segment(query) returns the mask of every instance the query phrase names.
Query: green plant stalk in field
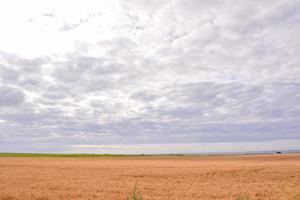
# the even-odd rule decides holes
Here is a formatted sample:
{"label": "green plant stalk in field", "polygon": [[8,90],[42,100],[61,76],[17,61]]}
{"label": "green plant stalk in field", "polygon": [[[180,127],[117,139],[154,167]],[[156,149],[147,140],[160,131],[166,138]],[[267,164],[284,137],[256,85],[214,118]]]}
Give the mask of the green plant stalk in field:
{"label": "green plant stalk in field", "polygon": [[246,194],[242,194],[238,195],[239,196],[235,199],[238,200],[250,200],[249,196]]}
{"label": "green plant stalk in field", "polygon": [[137,188],[137,184],[136,182],[133,190],[131,193],[129,193],[126,200],[141,200],[143,199],[141,194],[138,190]]}

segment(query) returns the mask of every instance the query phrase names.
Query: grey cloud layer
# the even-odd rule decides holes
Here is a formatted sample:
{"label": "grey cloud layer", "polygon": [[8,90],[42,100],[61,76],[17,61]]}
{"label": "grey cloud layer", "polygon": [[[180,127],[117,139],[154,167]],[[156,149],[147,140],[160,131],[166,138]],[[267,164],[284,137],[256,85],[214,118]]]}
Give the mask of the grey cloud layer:
{"label": "grey cloud layer", "polygon": [[[63,151],[68,145],[143,144],[234,142],[300,139],[300,62],[298,54],[300,50],[300,18],[298,1],[192,1],[132,1],[113,1],[118,14],[109,26],[102,25],[103,13],[81,20],[79,25],[74,26],[66,32],[79,31],[90,23],[92,31],[99,32],[99,38],[91,43],[78,39],[73,52],[67,52],[62,55],[51,54],[33,58],[25,58],[12,52],[0,52],[0,146],[14,145],[22,150],[22,144],[43,145],[55,150],[54,146]],[[112,31],[109,37],[100,36],[104,32]],[[58,20],[49,14],[48,19]]]}

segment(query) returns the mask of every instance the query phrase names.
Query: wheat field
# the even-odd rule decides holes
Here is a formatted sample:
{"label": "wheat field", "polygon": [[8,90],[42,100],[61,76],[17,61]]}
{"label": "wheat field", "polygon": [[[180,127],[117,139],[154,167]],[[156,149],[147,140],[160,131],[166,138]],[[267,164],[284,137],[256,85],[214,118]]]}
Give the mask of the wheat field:
{"label": "wheat field", "polygon": [[60,157],[0,157],[0,200],[17,200],[30,199],[34,200],[67,199],[85,200],[89,199],[116,200],[125,200],[135,183],[144,200],[190,200],[194,199],[207,200],[233,200],[240,199],[263,200],[300,200],[300,154],[271,154],[269,155],[241,155],[209,156],[129,157],[93,157],[68,158]]}

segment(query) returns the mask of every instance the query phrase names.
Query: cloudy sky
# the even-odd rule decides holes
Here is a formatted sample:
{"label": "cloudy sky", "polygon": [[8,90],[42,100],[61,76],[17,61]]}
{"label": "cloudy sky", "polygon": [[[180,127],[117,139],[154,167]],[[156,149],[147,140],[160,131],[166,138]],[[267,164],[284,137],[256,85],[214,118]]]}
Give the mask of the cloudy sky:
{"label": "cloudy sky", "polygon": [[70,1],[64,0],[11,0],[0,2],[0,152],[54,152],[141,153],[214,152],[269,150],[291,150],[300,148],[300,0],[256,0],[252,1],[232,0],[77,0]]}

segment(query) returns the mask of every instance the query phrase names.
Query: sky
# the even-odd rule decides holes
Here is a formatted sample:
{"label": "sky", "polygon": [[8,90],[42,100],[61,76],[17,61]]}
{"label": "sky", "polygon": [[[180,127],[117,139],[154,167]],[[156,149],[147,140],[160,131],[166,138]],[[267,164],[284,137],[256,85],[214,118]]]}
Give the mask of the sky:
{"label": "sky", "polygon": [[193,153],[286,150],[300,149],[300,1],[296,0],[150,0],[26,0],[0,1],[0,152],[114,153]]}

